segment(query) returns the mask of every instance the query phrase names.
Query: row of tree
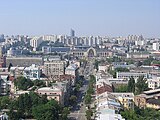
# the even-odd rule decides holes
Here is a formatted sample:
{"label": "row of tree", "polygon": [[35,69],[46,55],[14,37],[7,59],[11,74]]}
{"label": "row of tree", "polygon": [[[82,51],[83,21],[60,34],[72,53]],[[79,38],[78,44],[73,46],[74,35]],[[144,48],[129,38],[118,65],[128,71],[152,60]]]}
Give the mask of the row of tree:
{"label": "row of tree", "polygon": [[14,81],[14,85],[15,85],[17,89],[22,90],[27,90],[32,87],[34,86],[37,87],[45,87],[46,86],[45,82],[42,81],[37,79],[38,80],[31,81],[31,80],[21,76],[21,77],[16,78]]}
{"label": "row of tree", "polygon": [[20,95],[17,99],[10,99],[10,98],[6,96],[2,97],[0,97],[0,108],[3,109],[8,109],[9,111],[7,114],[9,115],[9,119],[13,120],[26,119],[30,119],[47,120],[67,120],[67,116],[69,113],[69,112],[68,108],[65,108],[58,104],[58,102],[54,100],[47,100],[47,96],[40,96],[37,94],[33,92],[28,93],[30,94],[24,94]]}
{"label": "row of tree", "polygon": [[130,78],[127,85],[123,84],[124,85],[120,85],[116,87],[114,87],[114,91],[117,92],[133,92],[135,94],[139,94],[146,90],[148,90],[148,88],[147,79],[142,76],[138,78],[136,83],[135,84],[135,79],[132,77]]}
{"label": "row of tree", "polygon": [[[94,95],[95,89],[94,91],[94,86],[96,82],[96,79],[94,75],[90,75],[90,78],[88,87],[87,92],[85,96],[85,104],[88,104],[86,105],[91,104],[92,98],[93,93]],[[91,116],[93,115],[93,112],[90,108],[89,106],[89,108],[86,112],[86,116],[87,120],[91,120]]]}
{"label": "row of tree", "polygon": [[160,120],[160,111],[156,111],[155,109],[145,108],[147,109],[141,109],[136,106],[135,106],[134,110],[124,110],[120,111],[120,113],[123,117],[124,118],[127,120]]}

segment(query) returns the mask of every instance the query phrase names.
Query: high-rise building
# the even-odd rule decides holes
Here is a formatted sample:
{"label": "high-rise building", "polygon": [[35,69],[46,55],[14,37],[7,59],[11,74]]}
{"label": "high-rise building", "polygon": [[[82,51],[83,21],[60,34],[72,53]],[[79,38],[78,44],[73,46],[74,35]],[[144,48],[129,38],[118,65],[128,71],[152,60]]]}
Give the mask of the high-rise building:
{"label": "high-rise building", "polygon": [[41,44],[43,40],[42,41],[42,37],[34,37],[30,40],[30,44],[33,48],[33,51],[36,51],[37,47]]}
{"label": "high-rise building", "polygon": [[72,37],[76,36],[75,35],[75,31],[72,29],[71,28],[70,35]]}
{"label": "high-rise building", "polygon": [[160,49],[160,44],[157,42],[153,43],[153,47],[152,45],[153,49],[154,50],[159,51]]}

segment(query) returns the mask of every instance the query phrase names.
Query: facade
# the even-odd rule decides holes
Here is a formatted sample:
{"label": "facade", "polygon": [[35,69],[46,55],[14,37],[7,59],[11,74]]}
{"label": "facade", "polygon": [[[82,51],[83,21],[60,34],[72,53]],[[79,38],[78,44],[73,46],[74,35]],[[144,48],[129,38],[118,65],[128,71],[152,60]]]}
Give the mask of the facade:
{"label": "facade", "polygon": [[107,71],[109,67],[110,66],[105,64],[101,64],[98,66],[98,70],[101,71],[107,72]]}
{"label": "facade", "polygon": [[23,76],[29,79],[33,80],[40,79],[41,72],[40,67],[35,65],[36,64],[32,64],[30,67],[26,67],[23,72]]}
{"label": "facade", "polygon": [[7,74],[5,75],[0,75],[0,95],[7,95],[8,93],[10,81],[9,83],[8,79],[8,75]]}
{"label": "facade", "polygon": [[160,79],[147,79],[148,87],[148,88],[155,89],[159,87],[160,87]]}
{"label": "facade", "polygon": [[36,51],[37,47],[42,43],[42,37],[34,37],[30,40],[30,44],[33,48],[33,51]]}
{"label": "facade", "polygon": [[135,96],[134,101],[135,101],[135,105],[141,108],[146,108],[147,107],[155,109],[159,109],[160,107],[160,101],[159,103],[160,95],[160,89],[155,89],[157,90],[153,90],[145,91],[141,94]]}
{"label": "facade", "polygon": [[125,79],[129,80],[132,76],[135,80],[136,83],[138,81],[136,80],[140,77],[148,78],[148,74],[147,73],[143,73],[131,72],[117,72],[117,78],[120,79]]}
{"label": "facade", "polygon": [[160,50],[160,44],[158,42],[154,42],[156,43],[153,43],[153,50],[158,51]]}
{"label": "facade", "polygon": [[76,36],[75,35],[75,31],[72,29],[71,28],[70,35],[72,37]]}
{"label": "facade", "polygon": [[65,61],[55,60],[51,60],[53,61],[48,61],[44,62],[44,72],[46,76],[53,79],[54,80],[55,80],[61,76],[59,75],[64,75],[65,71],[64,70],[65,65]]}
{"label": "facade", "polygon": [[63,105],[64,105],[64,93],[63,89],[62,89],[59,87],[51,86],[53,87],[47,87],[39,88],[37,91],[38,94],[41,95],[47,95],[47,99],[54,99],[59,103]]}
{"label": "facade", "polygon": [[124,108],[129,109],[134,109],[134,94],[132,93],[110,93],[115,96],[124,107]]}
{"label": "facade", "polygon": [[96,49],[92,47],[84,49],[80,49],[72,50],[71,53],[72,54],[77,57],[80,58],[90,58],[97,57],[101,58],[112,57],[113,56],[113,52],[109,50],[105,49]]}
{"label": "facade", "polygon": [[43,64],[43,58],[41,57],[6,57],[6,66],[7,68],[10,64],[11,62],[12,66],[16,66],[27,67],[31,66],[32,64],[41,65]]}
{"label": "facade", "polygon": [[138,52],[134,53],[127,53],[127,58],[134,59],[132,58],[137,59],[146,59],[150,57],[150,54],[146,52]]}
{"label": "facade", "polygon": [[22,76],[23,76],[23,74],[25,67],[11,67],[10,70],[10,75],[15,77],[16,78]]}

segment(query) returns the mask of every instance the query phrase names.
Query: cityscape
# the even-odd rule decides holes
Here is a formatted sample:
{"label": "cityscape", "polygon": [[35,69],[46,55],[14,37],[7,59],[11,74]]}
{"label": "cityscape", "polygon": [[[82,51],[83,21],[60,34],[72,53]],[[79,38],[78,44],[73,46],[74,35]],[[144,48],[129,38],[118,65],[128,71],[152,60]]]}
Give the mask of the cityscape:
{"label": "cityscape", "polygon": [[[84,0],[76,2],[72,0],[58,2],[46,0],[47,2],[30,1],[22,3],[18,0],[14,0],[17,2],[2,2],[0,8],[2,19],[0,19],[0,120],[145,120],[160,120],[160,38],[159,33],[160,24],[156,22],[160,17],[157,13],[160,11],[160,1],[150,2],[146,0],[131,2],[124,0],[121,2],[111,2],[111,0],[103,0],[99,2],[88,0],[85,4]],[[146,13],[146,9],[149,17],[156,17],[150,21],[144,17],[142,23],[138,22],[136,29],[129,29],[136,26],[131,24],[138,18],[143,19],[137,16]],[[110,12],[116,14],[115,16],[102,14],[102,16],[99,11],[106,14],[110,9],[110,4],[114,9],[113,4],[122,10],[117,10]],[[109,24],[109,20],[103,23],[100,19],[107,19],[118,16],[119,21],[111,21],[115,24],[113,28]],[[87,23],[88,27],[84,23],[86,13],[92,18],[93,13],[98,16]],[[118,26],[123,23],[118,15],[123,15],[132,23],[127,22],[124,27]],[[131,3],[143,5],[136,9],[128,10],[128,7]],[[47,29],[34,28],[36,21],[38,26],[45,24]],[[128,11],[132,13],[133,21],[129,19]],[[10,14],[13,21],[4,20]],[[141,25],[145,20],[148,22],[145,26]],[[67,17],[63,21],[59,15]],[[15,16],[12,16],[10,10],[13,10]],[[15,4],[20,6],[17,8],[13,9]],[[155,9],[149,10],[151,4]],[[83,4],[83,10],[78,7]],[[100,8],[96,12],[94,7]],[[67,13],[71,11],[72,17]],[[59,11],[55,11],[59,5]],[[76,18],[78,13],[80,20]],[[78,27],[75,26],[75,20],[77,23]],[[27,23],[31,20],[34,23]],[[106,28],[110,26],[110,31]],[[66,27],[68,32],[65,34]],[[55,24],[59,25],[57,29]],[[30,26],[32,30],[28,31]],[[22,23],[25,18],[26,22]],[[54,25],[50,26],[53,21]],[[98,25],[97,29],[93,28]],[[87,5],[91,5],[89,9]],[[11,6],[4,10],[7,6]],[[92,23],[93,27],[89,27]],[[62,31],[59,35],[58,31]],[[137,10],[141,11],[138,14]],[[30,14],[31,17],[26,17]],[[50,29],[54,27],[53,31]],[[102,27],[101,31],[99,26]],[[133,14],[134,10],[136,14]],[[50,24],[46,21],[51,22]],[[31,15],[33,11],[33,16]],[[38,19],[40,17],[43,19]]]}

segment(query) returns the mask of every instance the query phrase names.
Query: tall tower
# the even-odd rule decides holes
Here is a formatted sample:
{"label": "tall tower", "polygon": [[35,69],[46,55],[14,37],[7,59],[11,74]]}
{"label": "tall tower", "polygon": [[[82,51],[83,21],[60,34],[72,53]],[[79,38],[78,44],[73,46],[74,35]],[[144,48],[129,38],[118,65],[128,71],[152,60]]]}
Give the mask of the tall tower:
{"label": "tall tower", "polygon": [[72,29],[71,28],[70,35],[71,37],[75,37],[75,31]]}

